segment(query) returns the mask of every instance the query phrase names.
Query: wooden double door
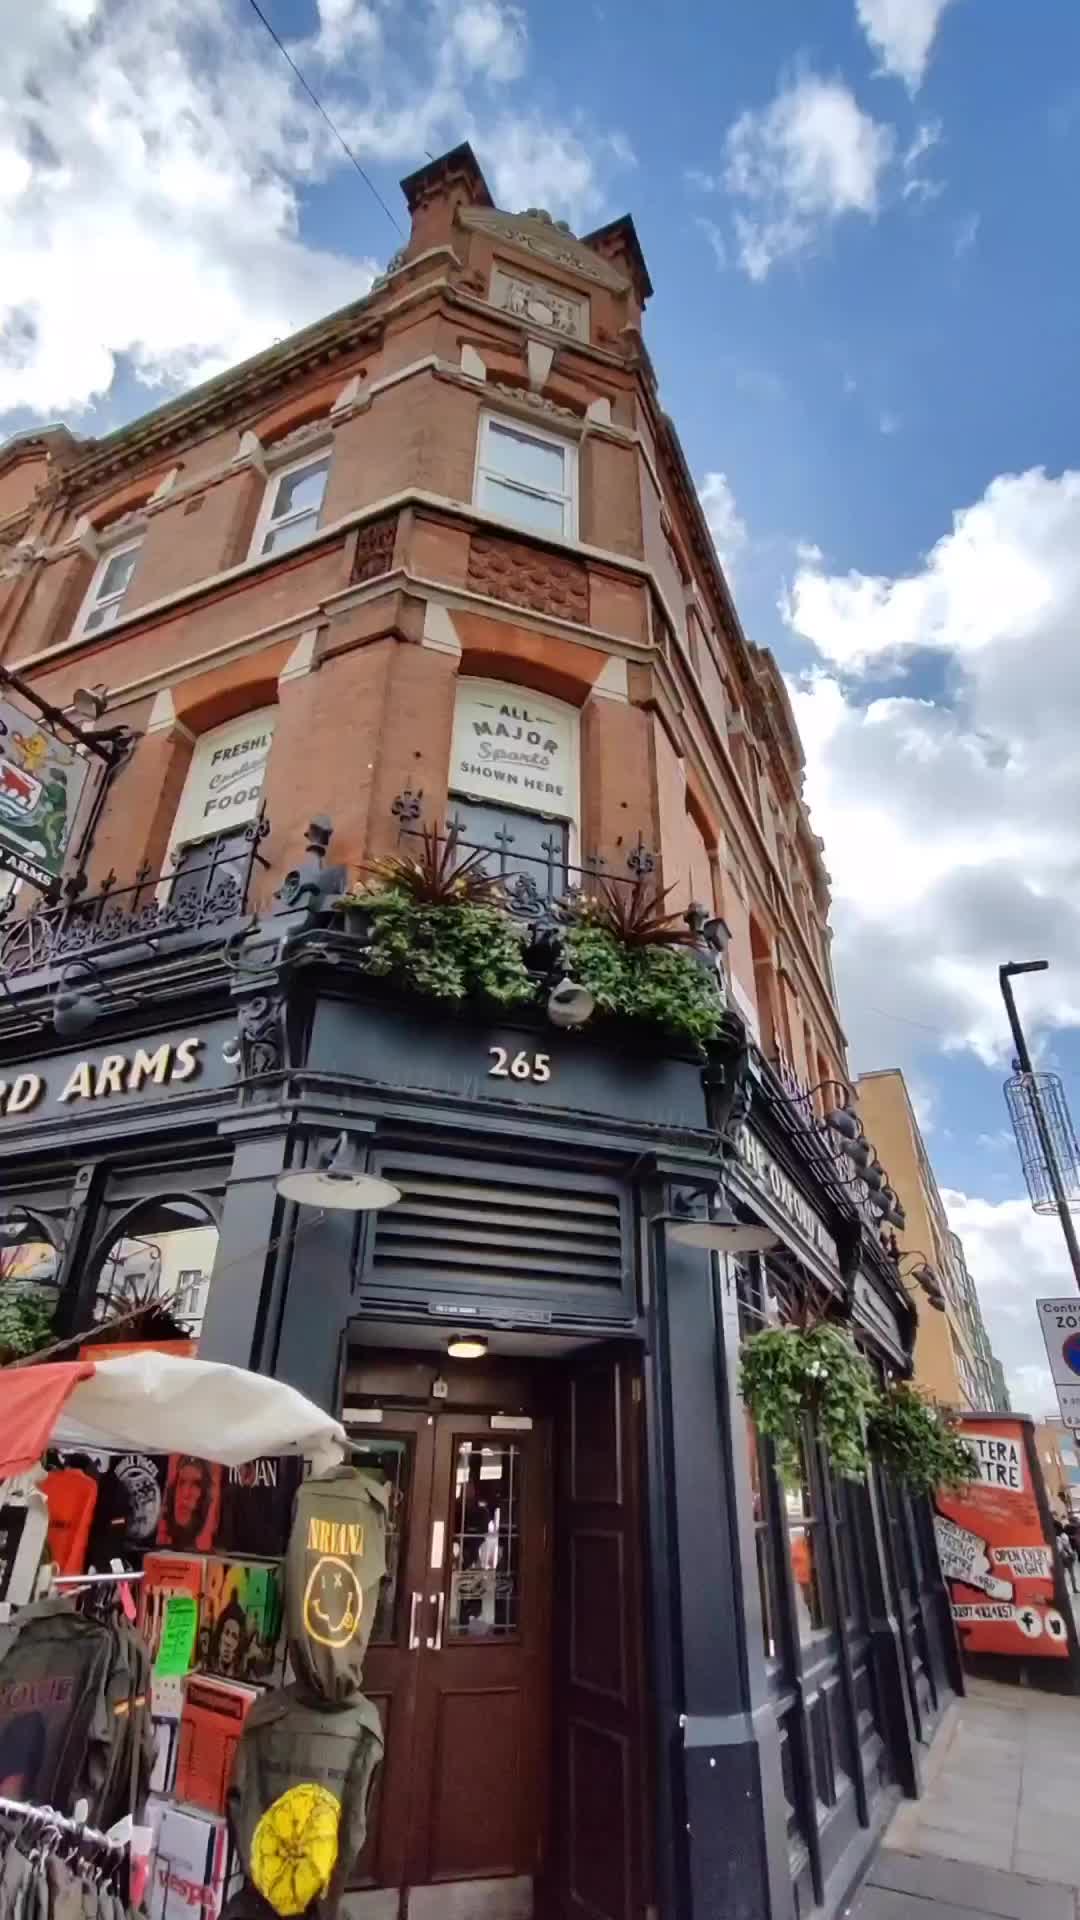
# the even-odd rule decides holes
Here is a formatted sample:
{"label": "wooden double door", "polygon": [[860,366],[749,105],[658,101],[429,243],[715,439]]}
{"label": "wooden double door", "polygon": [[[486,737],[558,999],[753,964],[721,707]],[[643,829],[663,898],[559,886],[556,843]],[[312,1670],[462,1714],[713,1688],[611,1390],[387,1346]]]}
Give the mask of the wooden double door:
{"label": "wooden double door", "polygon": [[385,1750],[370,1812],[368,1840],[352,1879],[348,1908],[356,1920],[441,1920],[475,1914],[487,1920],[528,1920],[545,1849],[548,1795],[551,1589],[550,1426],[544,1417],[503,1424],[498,1415],[384,1409],[378,1425],[351,1433],[361,1463],[383,1473],[391,1485],[387,1577],[382,1586],[364,1670],[364,1689],[383,1715]]}

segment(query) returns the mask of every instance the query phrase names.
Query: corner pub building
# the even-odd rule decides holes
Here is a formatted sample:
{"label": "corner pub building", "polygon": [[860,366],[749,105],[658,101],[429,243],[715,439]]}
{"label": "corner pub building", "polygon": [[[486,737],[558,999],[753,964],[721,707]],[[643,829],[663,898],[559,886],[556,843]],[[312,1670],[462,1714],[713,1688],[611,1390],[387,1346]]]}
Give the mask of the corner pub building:
{"label": "corner pub building", "polygon": [[[386,1721],[386,1756],[348,1905],[356,1919],[781,1920],[840,1909],[899,1795],[918,1792],[922,1756],[959,1671],[926,1513],[889,1484],[832,1481],[808,1433],[801,1484],[784,1485],[737,1397],[738,1342],[764,1309],[770,1273],[827,1290],[881,1370],[908,1371],[915,1310],[824,1120],[847,1076],[829,963],[827,874],[800,795],[800,748],[777,666],[744,636],[641,336],[650,278],[629,217],[578,239],[543,211],[500,212],[467,145],[406,179],[410,239],[363,298],[208,384],[96,442],[51,426],[0,448],[0,667],[93,733],[93,768],[58,888],[11,887],[0,938],[0,1262],[56,1285],[56,1326],[70,1333],[152,1291],[171,1295],[203,1354],[275,1373],[337,1411],[393,1485],[394,1545],[364,1678]],[[536,931],[567,887],[659,885],[688,920],[726,1009],[706,1066],[664,1043],[396,995],[364,969],[363,916],[334,905],[364,866],[453,821]],[[398,1204],[361,1215],[282,1198],[277,1181],[336,1155],[400,1188]],[[769,1227],[776,1251],[730,1257],[687,1244],[679,1226],[719,1190],[743,1224]],[[464,1330],[482,1357],[450,1357]]]}

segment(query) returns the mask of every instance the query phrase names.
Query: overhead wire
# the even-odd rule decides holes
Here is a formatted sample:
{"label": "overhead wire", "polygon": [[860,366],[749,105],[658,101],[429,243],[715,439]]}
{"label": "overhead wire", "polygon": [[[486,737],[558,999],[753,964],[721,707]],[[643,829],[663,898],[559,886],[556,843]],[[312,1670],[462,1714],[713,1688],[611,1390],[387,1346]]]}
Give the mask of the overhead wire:
{"label": "overhead wire", "polygon": [[400,239],[404,239],[404,233],[396,218],[296,63],[286,46],[256,0],[249,0],[250,5],[302,87],[394,228]]}

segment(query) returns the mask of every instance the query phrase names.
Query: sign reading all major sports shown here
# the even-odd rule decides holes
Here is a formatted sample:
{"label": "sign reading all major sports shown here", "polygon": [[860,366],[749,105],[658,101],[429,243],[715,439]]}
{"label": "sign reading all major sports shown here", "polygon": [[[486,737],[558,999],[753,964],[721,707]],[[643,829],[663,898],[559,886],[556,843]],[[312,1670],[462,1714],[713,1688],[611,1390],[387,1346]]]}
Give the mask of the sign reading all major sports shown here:
{"label": "sign reading all major sports shown here", "polygon": [[0,699],[0,867],[48,891],[54,888],[63,873],[64,861],[88,773],[87,760],[74,744],[63,741],[49,726],[9,702]]}
{"label": "sign reading all major sports shown here", "polygon": [[1036,1305],[1063,1422],[1072,1427],[1080,1426],[1080,1295],[1074,1294],[1066,1299],[1038,1299]]}
{"label": "sign reading all major sports shown here", "polygon": [[935,1529],[942,1570],[949,1588],[953,1615],[965,1654],[1017,1655],[1064,1659],[1068,1657],[1068,1631],[1056,1604],[1054,1549],[1046,1535],[1032,1477],[1028,1432],[1021,1420],[972,1416],[960,1420],[959,1431],[976,1455],[978,1477],[962,1491],[937,1491]]}
{"label": "sign reading all major sports shown here", "polygon": [[459,683],[456,696],[449,786],[453,792],[498,804],[505,803],[571,820],[577,817],[578,769],[578,714],[574,708],[529,689],[468,677]]}

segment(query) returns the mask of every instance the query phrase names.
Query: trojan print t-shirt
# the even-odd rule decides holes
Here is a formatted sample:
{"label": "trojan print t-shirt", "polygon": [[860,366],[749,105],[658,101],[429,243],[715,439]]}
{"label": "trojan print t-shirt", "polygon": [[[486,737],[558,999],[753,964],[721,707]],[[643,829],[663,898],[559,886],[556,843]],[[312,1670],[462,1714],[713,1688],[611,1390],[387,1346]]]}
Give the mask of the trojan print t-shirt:
{"label": "trojan print t-shirt", "polygon": [[360,1688],[363,1663],[386,1562],[385,1536],[389,1490],[386,1481],[347,1466],[324,1478],[304,1483],[296,1495],[287,1560],[286,1575],[289,1652],[298,1682],[331,1703],[344,1701]]}

